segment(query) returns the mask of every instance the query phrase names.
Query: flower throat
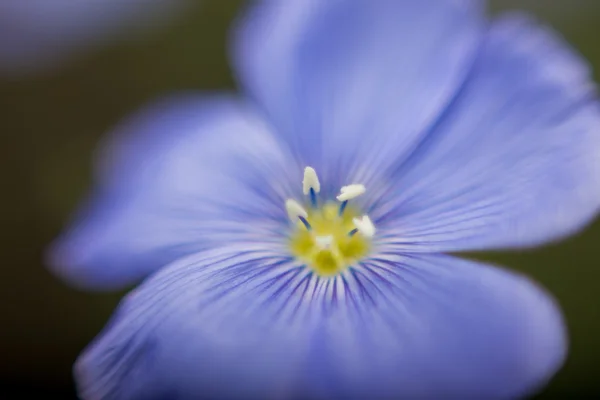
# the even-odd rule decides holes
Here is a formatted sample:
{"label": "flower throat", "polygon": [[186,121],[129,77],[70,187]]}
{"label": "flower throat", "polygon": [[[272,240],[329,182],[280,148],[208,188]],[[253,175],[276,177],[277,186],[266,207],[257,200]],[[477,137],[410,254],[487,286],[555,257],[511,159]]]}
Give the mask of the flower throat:
{"label": "flower throat", "polygon": [[362,184],[354,184],[342,187],[341,192],[336,198],[338,202],[329,201],[323,204],[319,204],[318,194],[320,190],[320,185],[317,174],[313,168],[307,166],[304,171],[303,192],[309,199],[306,209],[293,199],[288,199],[285,204],[288,215],[293,225],[293,229],[290,239],[290,248],[293,255],[313,268],[318,275],[325,276],[331,276],[335,275],[366,256],[370,248],[371,240],[375,233],[375,227],[367,215],[361,216],[357,209],[348,202],[366,192]]}

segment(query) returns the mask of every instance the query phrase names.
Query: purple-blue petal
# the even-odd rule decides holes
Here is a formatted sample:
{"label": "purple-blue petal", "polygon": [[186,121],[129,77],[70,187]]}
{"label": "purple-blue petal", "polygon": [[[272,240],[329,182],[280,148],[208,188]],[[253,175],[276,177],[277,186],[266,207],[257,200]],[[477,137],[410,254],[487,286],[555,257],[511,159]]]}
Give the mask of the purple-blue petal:
{"label": "purple-blue petal", "polygon": [[215,249],[191,256],[161,270],[128,295],[105,330],[80,357],[74,370],[80,397],[86,399],[176,399],[287,398],[305,360],[317,317],[306,298],[317,280],[312,273],[295,261],[265,247],[246,244]]}
{"label": "purple-blue petal", "polygon": [[65,0],[2,0],[0,4],[0,73],[18,76],[36,72],[56,66],[74,53],[88,46],[100,43],[128,29],[146,27],[155,27],[157,23],[167,18],[180,9],[187,0],[85,0],[81,1]]}
{"label": "purple-blue petal", "polygon": [[219,243],[228,243],[243,239],[267,242],[284,240],[280,232],[287,222],[283,203],[293,190],[290,186],[295,183],[300,190],[301,169],[294,167],[266,126],[243,101],[227,96],[215,96],[208,99],[198,94],[176,96],[148,107],[127,120],[117,128],[100,154],[97,181],[89,200],[82,208],[66,231],[50,249],[49,259],[54,271],[73,284],[87,288],[110,289],[133,283],[179,257],[209,248]]}
{"label": "purple-blue petal", "polygon": [[396,251],[453,251],[531,246],[571,234],[580,229],[595,216],[600,206],[600,106],[588,66],[571,48],[550,31],[521,15],[510,14],[502,17],[491,26],[468,80],[444,116],[407,161],[398,164],[390,173],[387,186],[371,206],[386,241],[396,244]]}
{"label": "purple-blue petal", "polygon": [[81,398],[117,399],[280,398],[338,398],[499,399],[516,398],[532,393],[548,380],[562,364],[567,346],[562,318],[552,298],[525,277],[492,267],[441,255],[399,255],[369,260],[333,279],[318,278],[308,269],[275,251],[248,244],[217,249],[189,257],[161,270],[129,295],[120,306],[112,321],[78,360],[75,373]]}
{"label": "purple-blue petal", "polygon": [[[315,341],[316,349],[306,367],[310,381],[320,382],[308,395],[319,398],[494,399],[520,398],[533,393],[546,383],[563,363],[567,347],[565,329],[560,311],[551,297],[527,278],[501,269],[444,255],[426,254],[406,254],[402,255],[375,256],[336,281],[346,289],[337,291],[337,306],[329,314]],[[313,373],[309,365],[321,365]]]}
{"label": "purple-blue petal", "polygon": [[241,82],[255,101],[263,108],[278,131],[291,147],[300,163],[315,166],[324,183],[336,187],[353,182],[374,180],[385,167],[408,154],[425,131],[436,121],[463,83],[481,39],[486,21],[482,16],[480,1],[430,0],[383,0],[379,1],[347,0],[288,0],[260,2],[252,8],[234,33],[233,56]]}

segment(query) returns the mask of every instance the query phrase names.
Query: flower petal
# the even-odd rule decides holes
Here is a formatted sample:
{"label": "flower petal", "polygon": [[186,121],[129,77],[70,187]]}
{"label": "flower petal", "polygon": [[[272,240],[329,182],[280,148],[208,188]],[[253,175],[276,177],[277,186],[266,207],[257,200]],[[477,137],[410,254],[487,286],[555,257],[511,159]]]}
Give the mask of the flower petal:
{"label": "flower petal", "polygon": [[[98,184],[89,203],[85,205],[73,224],[51,249],[50,262],[57,273],[77,285],[94,288],[116,288],[134,282],[174,259],[222,243],[244,240],[278,241],[283,237],[277,234],[287,221],[283,203],[291,190],[286,184],[296,183],[300,189],[301,168],[294,168],[266,127],[244,104],[234,99],[223,96],[210,100],[194,95],[182,95],[151,106],[128,120],[118,128],[100,159]],[[296,175],[294,180],[287,176],[288,172]]]}
{"label": "flower petal", "polygon": [[369,179],[373,173],[407,154],[423,132],[435,122],[462,84],[479,42],[484,21],[480,14],[480,1],[432,0],[413,1],[403,0],[359,1],[286,0],[261,2],[251,10],[236,33],[234,47],[234,57],[242,82],[263,108],[288,142],[301,162],[316,167],[325,184],[334,185],[333,192],[341,185]]}
{"label": "flower petal", "polygon": [[376,259],[333,279],[319,279],[306,268],[269,250],[245,246],[215,249],[183,259],[157,273],[127,297],[108,326],[77,361],[76,374],[80,397],[87,399],[230,398],[413,398],[425,399],[456,398],[514,398],[531,392],[549,379],[563,361],[566,347],[563,323],[555,304],[545,293],[521,276],[483,265],[439,255],[394,256],[386,260]]}
{"label": "flower petal", "polygon": [[142,29],[156,28],[158,24],[170,18],[184,7],[188,0],[108,0],[96,1],[48,0],[2,0],[0,4],[0,73],[17,77],[55,67],[70,56],[88,46],[99,44],[121,33],[131,33]]}
{"label": "flower petal", "polygon": [[471,75],[458,97],[435,128],[407,162],[400,164],[388,180],[393,183],[372,206],[374,211],[372,215],[382,234],[388,226],[385,236],[397,245],[397,250],[452,251],[493,248],[531,246],[572,234],[595,215],[600,205],[600,108],[587,66],[569,47],[547,30],[539,27],[523,16],[511,14],[502,18],[491,28]]}
{"label": "flower petal", "polygon": [[397,255],[365,262],[344,277],[344,295],[338,294],[338,307],[332,310],[315,344],[316,348],[308,365],[320,365],[317,370],[307,369],[311,381],[321,383],[306,395],[322,398],[482,399],[519,398],[536,390],[550,378],[562,364],[566,351],[565,329],[559,311],[551,298],[526,278],[500,269],[443,255],[418,254],[414,255]]}
{"label": "flower petal", "polygon": [[286,392],[298,374],[297,370],[306,354],[315,320],[306,301],[316,278],[303,266],[267,250],[247,245],[243,247],[231,246],[207,251],[179,261],[161,270],[128,295],[105,330],[80,357],[74,369],[80,397],[86,399],[125,399],[274,398],[286,397]]}

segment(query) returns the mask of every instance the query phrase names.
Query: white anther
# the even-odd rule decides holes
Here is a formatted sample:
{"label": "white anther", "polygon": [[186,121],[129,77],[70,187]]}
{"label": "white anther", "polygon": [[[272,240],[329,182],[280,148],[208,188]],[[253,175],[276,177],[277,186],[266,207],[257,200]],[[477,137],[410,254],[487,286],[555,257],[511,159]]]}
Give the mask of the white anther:
{"label": "white anther", "polygon": [[333,236],[329,235],[325,236],[316,236],[315,239],[316,242],[321,248],[326,249],[330,248],[333,242]]}
{"label": "white anther", "polygon": [[366,214],[360,218],[353,218],[353,222],[356,228],[363,236],[368,237],[373,237],[376,230],[374,225],[368,216]]}
{"label": "white anther", "polygon": [[338,201],[346,201],[357,197],[365,193],[366,189],[364,185],[360,184],[353,184],[346,186],[344,186],[340,189],[341,193],[336,197]]}
{"label": "white anther", "polygon": [[320,193],[320,183],[317,175],[315,170],[311,167],[306,167],[304,171],[303,188],[303,194],[308,195],[312,187],[315,193]]}
{"label": "white anther", "polygon": [[287,199],[285,205],[286,209],[289,217],[292,222],[297,222],[299,217],[307,218],[308,215],[305,209],[296,201],[292,199]]}

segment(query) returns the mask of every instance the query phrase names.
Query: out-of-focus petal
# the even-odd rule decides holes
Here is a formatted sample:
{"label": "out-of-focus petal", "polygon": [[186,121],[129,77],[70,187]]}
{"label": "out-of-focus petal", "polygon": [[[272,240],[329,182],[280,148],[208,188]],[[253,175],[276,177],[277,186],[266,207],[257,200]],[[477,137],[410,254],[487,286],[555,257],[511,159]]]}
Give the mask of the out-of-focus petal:
{"label": "out-of-focus petal", "polygon": [[396,250],[453,251],[492,248],[531,246],[574,233],[595,215],[600,205],[600,108],[587,65],[564,43],[547,30],[539,27],[523,16],[511,14],[503,17],[491,28],[469,79],[458,97],[435,128],[406,162],[399,164],[389,178],[389,186],[375,201],[373,217],[380,227],[380,232],[396,244]]}
{"label": "out-of-focus petal", "polygon": [[520,398],[538,389],[561,367],[566,351],[566,339],[563,321],[554,301],[543,291],[526,278],[500,269],[443,255],[418,254],[414,255],[389,255],[385,258],[367,261],[337,281],[338,287],[336,300],[314,344],[315,348],[305,370],[311,382],[319,382],[318,386],[306,385],[307,395],[317,398],[336,398],[467,399],[505,399]]}
{"label": "out-of-focus petal", "polygon": [[287,398],[306,355],[316,318],[309,306],[315,278],[307,269],[261,245],[257,247],[248,244],[215,249],[189,257],[161,270],[128,295],[107,327],[77,361],[75,372],[79,395],[85,399],[106,400],[155,399],[178,399]]}
{"label": "out-of-focus petal", "polygon": [[294,168],[263,122],[240,101],[224,96],[207,99],[194,95],[181,95],[148,107],[118,127],[100,157],[98,184],[92,194],[90,202],[83,207],[73,223],[50,249],[50,262],[57,273],[75,284],[92,288],[113,288],[132,283],[178,257],[208,248],[218,243],[227,243],[239,240],[281,241],[284,237],[280,230],[286,227],[285,200],[293,190],[287,186],[296,183],[300,190],[301,168]]}
{"label": "out-of-focus petal", "polygon": [[326,184],[332,184],[337,191],[340,184],[369,180],[382,168],[407,154],[417,140],[436,120],[454,96],[469,71],[485,22],[481,14],[480,1],[428,0],[415,1],[401,0],[364,1],[360,0],[288,0],[261,2],[252,8],[236,32],[234,44],[234,60],[242,82],[288,142],[301,162],[315,166]]}
{"label": "out-of-focus petal", "polygon": [[19,76],[55,67],[65,58],[87,46],[97,44],[126,30],[156,27],[161,22],[170,17],[184,6],[187,0],[60,0],[1,0],[0,5],[0,73]]}

